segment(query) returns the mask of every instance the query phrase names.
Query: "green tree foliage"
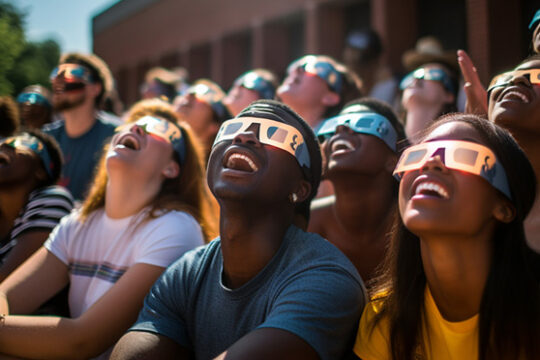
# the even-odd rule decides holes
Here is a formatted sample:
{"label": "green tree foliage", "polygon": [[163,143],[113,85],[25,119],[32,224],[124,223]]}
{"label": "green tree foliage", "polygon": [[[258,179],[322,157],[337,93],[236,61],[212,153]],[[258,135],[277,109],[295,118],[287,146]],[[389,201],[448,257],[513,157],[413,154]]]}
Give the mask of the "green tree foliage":
{"label": "green tree foliage", "polygon": [[9,95],[13,90],[13,85],[7,78],[7,76],[12,69],[17,58],[18,58],[24,47],[24,33],[22,25],[22,15],[14,6],[0,1],[0,88],[0,95]]}
{"label": "green tree foliage", "polygon": [[29,42],[25,40],[24,25],[26,14],[9,3],[0,0],[0,95],[10,95],[15,96],[25,87],[32,84],[40,84],[45,86],[49,86],[49,75],[53,68],[57,65],[60,54],[60,46],[53,40],[46,40],[42,42]]}

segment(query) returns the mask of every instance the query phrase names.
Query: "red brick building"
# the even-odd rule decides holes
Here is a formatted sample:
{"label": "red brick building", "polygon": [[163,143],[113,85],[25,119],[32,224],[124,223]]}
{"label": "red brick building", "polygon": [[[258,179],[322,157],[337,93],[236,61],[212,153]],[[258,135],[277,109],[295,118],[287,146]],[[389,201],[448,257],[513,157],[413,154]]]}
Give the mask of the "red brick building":
{"label": "red brick building", "polygon": [[152,66],[176,67],[181,65],[189,70],[191,80],[208,76],[227,89],[235,78],[244,71],[256,67],[265,67],[281,75],[292,60],[306,53],[328,54],[340,59],[346,33],[355,28],[373,27],[380,35],[385,48],[384,60],[396,73],[401,71],[401,57],[404,51],[413,47],[419,36],[436,35],[447,49],[465,48],[474,60],[485,83],[496,73],[516,64],[527,55],[531,34],[526,27],[538,6],[530,0],[210,0],[122,0],[93,18],[93,50],[110,65],[117,82],[120,96],[127,105],[138,99],[138,90],[145,72]]}

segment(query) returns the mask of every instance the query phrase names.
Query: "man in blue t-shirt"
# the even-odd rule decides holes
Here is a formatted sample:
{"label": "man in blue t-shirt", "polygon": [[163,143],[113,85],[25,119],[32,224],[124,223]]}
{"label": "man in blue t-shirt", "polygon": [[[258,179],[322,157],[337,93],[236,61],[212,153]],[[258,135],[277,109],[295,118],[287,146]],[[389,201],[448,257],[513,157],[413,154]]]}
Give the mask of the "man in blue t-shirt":
{"label": "man in blue t-shirt", "polygon": [[55,138],[61,148],[64,158],[64,165],[62,174],[59,184],[68,188],[76,200],[83,199],[93,178],[95,168],[107,139],[112,136],[119,121],[107,119],[99,114],[98,109],[104,95],[112,89],[112,76],[106,64],[100,58],[93,54],[67,53],[61,57],[58,67],[54,69],[51,78],[53,93],[53,102],[54,110],[60,114],[63,119],[44,126],[43,130]]}
{"label": "man in blue t-shirt", "polygon": [[208,184],[219,203],[221,211],[220,237],[209,244],[187,253],[168,268],[152,288],[136,323],[114,348],[111,359],[212,359],[216,358],[285,359],[340,359],[349,354],[358,320],[366,300],[365,290],[361,279],[354,267],[338,249],[317,235],[304,232],[299,226],[307,223],[310,203],[316,193],[321,173],[321,157],[318,143],[309,125],[285,105],[271,100],[260,100],[251,104],[235,118],[224,123],[217,135],[208,163]]}

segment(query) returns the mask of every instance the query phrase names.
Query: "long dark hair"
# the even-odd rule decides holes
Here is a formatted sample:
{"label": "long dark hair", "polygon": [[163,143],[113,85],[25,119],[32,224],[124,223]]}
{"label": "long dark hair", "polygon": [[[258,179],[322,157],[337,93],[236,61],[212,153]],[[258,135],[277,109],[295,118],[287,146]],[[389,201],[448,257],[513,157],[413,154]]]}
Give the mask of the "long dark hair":
{"label": "long dark hair", "polygon": [[[445,123],[458,121],[470,124],[482,135],[486,145],[493,150],[506,171],[516,214],[514,220],[508,224],[498,223],[493,238],[492,259],[480,306],[479,317],[479,359],[510,359],[519,358],[536,359],[540,358],[540,346],[538,340],[540,329],[540,286],[533,269],[538,257],[526,244],[523,222],[532,206],[536,191],[536,179],[532,168],[524,153],[509,133],[493,123],[476,116],[461,114],[449,114],[432,125],[431,130]],[[383,318],[388,319],[390,328],[389,339],[392,359],[397,360],[413,359],[418,345],[422,345],[422,327],[424,315],[424,295],[426,280],[421,258],[419,238],[407,229],[398,215],[397,217],[388,257],[383,267],[383,274],[378,278],[374,289],[375,293],[381,294],[381,310],[373,320],[371,330]]]}

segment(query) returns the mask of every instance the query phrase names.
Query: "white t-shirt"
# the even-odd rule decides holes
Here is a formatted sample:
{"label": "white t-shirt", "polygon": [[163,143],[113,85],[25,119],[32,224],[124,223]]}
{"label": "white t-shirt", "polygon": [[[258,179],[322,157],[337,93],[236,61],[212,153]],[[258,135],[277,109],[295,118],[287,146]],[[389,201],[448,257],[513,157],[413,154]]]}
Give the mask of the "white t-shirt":
{"label": "white t-shirt", "polygon": [[110,289],[123,273],[136,263],[143,263],[160,266],[165,268],[185,252],[204,243],[201,228],[195,219],[185,212],[171,211],[154,219],[145,219],[147,209],[127,218],[110,219],[101,208],[92,213],[84,223],[80,222],[77,211],[65,217],[50,235],[44,246],[69,267],[70,279],[69,304],[72,318],[77,318],[96,302],[102,295]]}

